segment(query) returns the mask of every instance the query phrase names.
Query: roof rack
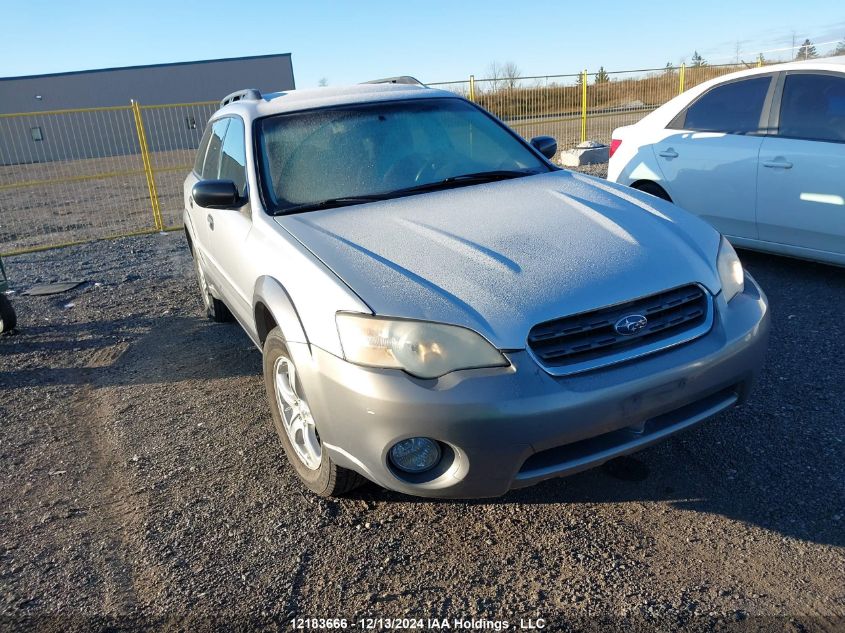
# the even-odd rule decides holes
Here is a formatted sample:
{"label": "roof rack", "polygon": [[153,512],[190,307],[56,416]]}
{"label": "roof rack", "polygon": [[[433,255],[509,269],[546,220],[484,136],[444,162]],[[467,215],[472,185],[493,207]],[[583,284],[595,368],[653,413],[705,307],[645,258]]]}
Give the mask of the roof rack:
{"label": "roof rack", "polygon": [[411,76],[405,75],[403,76],[399,76],[367,81],[361,83],[368,84],[384,84],[389,83],[394,84],[417,85],[424,87],[427,87],[422,82]]}
{"label": "roof rack", "polygon": [[224,106],[237,101],[248,100],[252,101],[261,99],[262,97],[261,92],[257,89],[241,89],[243,90],[236,91],[223,98],[220,103],[220,107]]}

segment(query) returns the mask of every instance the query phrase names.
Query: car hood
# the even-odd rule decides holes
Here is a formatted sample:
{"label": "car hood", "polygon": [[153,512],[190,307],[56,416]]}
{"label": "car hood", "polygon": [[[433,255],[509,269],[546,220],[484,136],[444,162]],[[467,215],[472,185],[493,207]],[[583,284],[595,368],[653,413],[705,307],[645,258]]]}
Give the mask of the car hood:
{"label": "car hood", "polygon": [[718,233],[700,220],[661,200],[593,178],[565,171],[551,173],[328,210],[276,217],[278,223],[306,246],[371,307],[374,313],[462,325],[477,331],[501,349],[524,349],[528,330],[539,322],[615,304],[697,281],[715,294],[721,288],[715,266],[720,239]]}

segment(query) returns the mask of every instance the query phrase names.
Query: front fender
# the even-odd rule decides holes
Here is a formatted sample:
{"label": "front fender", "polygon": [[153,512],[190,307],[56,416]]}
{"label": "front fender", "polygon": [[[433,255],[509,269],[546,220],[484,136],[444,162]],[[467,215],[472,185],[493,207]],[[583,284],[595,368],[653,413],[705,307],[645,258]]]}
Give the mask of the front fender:
{"label": "front fender", "polygon": [[279,326],[286,340],[290,343],[299,343],[310,345],[299,315],[289,295],[283,286],[274,278],[267,276],[262,276],[257,279],[254,287],[252,304],[258,343],[262,346],[267,335],[272,328],[274,323]]}

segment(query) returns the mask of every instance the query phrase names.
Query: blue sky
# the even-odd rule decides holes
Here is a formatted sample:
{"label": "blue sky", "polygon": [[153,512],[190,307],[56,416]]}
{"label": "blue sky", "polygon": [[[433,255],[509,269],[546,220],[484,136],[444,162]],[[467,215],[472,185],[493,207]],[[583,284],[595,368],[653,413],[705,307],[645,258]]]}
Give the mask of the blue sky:
{"label": "blue sky", "polygon": [[524,76],[569,73],[585,68],[594,72],[600,64],[609,70],[647,68],[689,59],[696,48],[713,64],[733,61],[739,41],[741,58],[753,61],[758,51],[782,48],[807,37],[817,42],[845,39],[845,4],[828,0],[769,0],[763,3],[710,0],[705,3],[655,0],[647,3],[605,1],[601,2],[461,0],[331,2],[324,0],[279,1],[149,0],[140,3],[121,1],[5,0],[2,10],[3,35],[0,39],[0,77],[108,67],[287,52],[292,52],[297,87],[314,87],[323,76],[333,85],[398,74],[411,74],[427,82],[464,79],[472,73],[481,78],[492,61],[515,61]]}

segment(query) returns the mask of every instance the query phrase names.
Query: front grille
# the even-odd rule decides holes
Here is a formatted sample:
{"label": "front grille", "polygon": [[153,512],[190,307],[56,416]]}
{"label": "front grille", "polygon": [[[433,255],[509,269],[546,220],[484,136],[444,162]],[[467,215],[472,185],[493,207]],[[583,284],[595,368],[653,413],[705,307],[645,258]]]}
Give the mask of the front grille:
{"label": "front grille", "polygon": [[[593,311],[548,321],[534,326],[529,333],[528,340],[529,347],[543,364],[550,367],[564,368],[600,360],[626,351],[635,352],[645,347],[659,347],[659,342],[669,342],[704,325],[709,315],[709,295],[699,285],[689,285],[643,298]],[[628,315],[640,315],[646,317],[647,323],[643,328],[631,334],[624,335],[617,332],[614,325]]]}

